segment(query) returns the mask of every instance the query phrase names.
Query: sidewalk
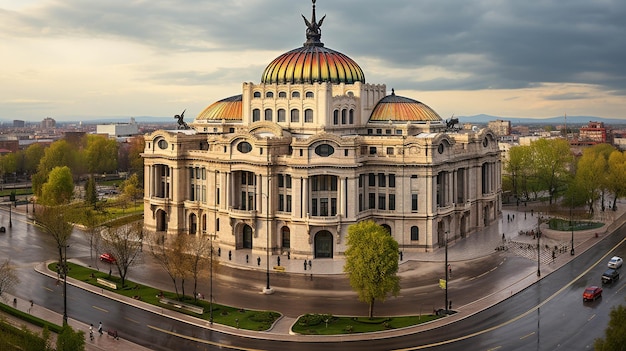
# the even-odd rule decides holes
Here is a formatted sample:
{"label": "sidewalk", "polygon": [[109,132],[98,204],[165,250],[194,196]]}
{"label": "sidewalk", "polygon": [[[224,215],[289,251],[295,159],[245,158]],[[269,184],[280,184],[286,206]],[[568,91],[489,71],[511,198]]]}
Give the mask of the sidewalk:
{"label": "sidewalk", "polygon": [[[501,290],[493,292],[481,299],[455,308],[457,313],[429,323],[407,328],[363,335],[318,336],[290,335],[290,328],[296,319],[283,317],[267,332],[258,332],[238,329],[216,324],[209,326],[206,321],[172,311],[166,310],[135,300],[123,297],[68,278],[68,283],[100,295],[167,317],[205,328],[210,328],[222,332],[250,338],[309,342],[385,338],[439,327],[470,316],[515,294],[538,281],[569,262],[574,256],[570,255],[571,233],[550,231],[543,223],[540,228],[544,235],[540,238],[541,246],[556,247],[565,247],[569,249],[558,253],[553,264],[544,266],[542,277],[537,277],[535,269],[520,270],[518,274],[503,282]],[[497,252],[496,248],[504,245],[509,248],[508,255],[523,255],[514,249],[521,244],[529,244],[534,247],[537,241],[528,235],[520,235],[520,231],[537,230],[539,213],[530,213],[530,207],[526,208],[526,213],[514,207],[505,207],[498,222],[465,238],[451,242],[448,248],[448,258],[450,262],[459,262],[487,256]],[[626,209],[621,202],[619,211],[601,214],[606,225],[596,230],[574,232],[574,244],[577,256],[598,242],[596,233],[601,237],[613,231],[626,221]],[[344,259],[311,259],[312,267],[304,271],[304,258],[291,258],[281,255],[281,263],[287,273],[325,275],[343,273]],[[76,329],[85,331],[87,338],[87,350],[118,350],[140,351],[148,349],[122,339],[116,340],[106,335],[96,335],[94,342],[88,340],[88,325],[70,318],[69,324]],[[221,263],[240,269],[253,269],[266,271],[264,256],[260,265],[249,256],[247,264],[245,255],[251,253],[241,250],[232,253],[231,260],[227,259],[228,252],[221,251]],[[405,251],[400,266],[402,274],[410,275],[416,273],[403,268],[403,264],[411,261],[430,262],[444,262],[444,250],[440,249],[434,252]],[[62,324],[62,315],[34,305],[30,313],[43,319]],[[18,298],[17,309],[27,311],[30,306],[29,302]],[[41,273],[54,276],[54,272],[49,272],[44,262],[34,268]],[[553,261],[550,250],[547,255],[541,254],[541,260]],[[278,256],[272,254],[270,263],[277,262]],[[527,258],[533,260],[537,259],[536,251]],[[13,296],[7,294],[8,301],[12,301]]]}

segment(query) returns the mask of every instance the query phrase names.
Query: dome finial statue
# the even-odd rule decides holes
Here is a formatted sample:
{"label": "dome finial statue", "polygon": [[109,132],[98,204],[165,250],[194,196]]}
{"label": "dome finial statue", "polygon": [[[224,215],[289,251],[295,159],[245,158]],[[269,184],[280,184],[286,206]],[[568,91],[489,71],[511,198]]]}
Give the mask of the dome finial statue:
{"label": "dome finial statue", "polygon": [[312,45],[323,46],[323,43],[320,42],[321,34],[321,26],[326,16],[325,14],[319,21],[316,20],[316,16],[315,7],[316,0],[312,0],[313,5],[312,6],[312,17],[310,22],[303,14],[302,16],[304,20],[307,27],[306,34],[307,41],[306,41],[305,45]]}

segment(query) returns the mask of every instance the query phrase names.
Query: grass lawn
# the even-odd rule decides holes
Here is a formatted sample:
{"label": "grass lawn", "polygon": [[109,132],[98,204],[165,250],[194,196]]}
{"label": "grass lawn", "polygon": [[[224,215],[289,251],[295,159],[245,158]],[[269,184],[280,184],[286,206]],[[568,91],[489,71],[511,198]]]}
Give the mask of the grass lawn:
{"label": "grass lawn", "polygon": [[310,335],[330,335],[374,332],[406,327],[416,325],[437,319],[442,317],[430,314],[426,314],[419,316],[383,317],[376,317],[372,319],[365,317],[338,317],[330,315],[316,314],[308,314],[301,317],[294,325],[292,329],[295,333]]}
{"label": "grass lawn", "polygon": [[[177,311],[199,318],[209,321],[210,317],[210,305],[208,301],[204,300],[196,299],[186,296],[181,302],[205,308],[204,313],[201,315],[165,304],[159,303],[159,295],[172,300],[180,300],[175,293],[163,291],[127,280],[124,288],[119,288],[121,284],[121,278],[114,276],[109,277],[108,273],[102,272],[68,262],[69,272],[68,276],[81,281],[128,297],[137,299],[150,304],[164,308]],[[271,311],[267,311],[247,310],[213,303],[213,322],[217,324],[227,325],[233,327],[250,330],[261,331],[268,330],[274,322],[280,317],[280,313]],[[118,289],[112,289],[101,285],[97,283],[98,277],[114,283],[118,285]],[[47,267],[51,270],[56,272],[57,263],[52,263]]]}

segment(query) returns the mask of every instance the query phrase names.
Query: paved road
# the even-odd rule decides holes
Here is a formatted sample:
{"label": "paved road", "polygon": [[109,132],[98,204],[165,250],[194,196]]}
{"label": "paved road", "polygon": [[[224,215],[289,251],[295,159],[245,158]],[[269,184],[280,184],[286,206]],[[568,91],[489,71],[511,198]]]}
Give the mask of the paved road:
{"label": "paved road", "polygon": [[[216,301],[236,305],[247,305],[251,308],[280,310],[286,316],[268,333],[262,333],[257,336],[279,339],[283,337],[294,338],[287,334],[290,325],[300,313],[309,312],[345,311],[349,314],[364,314],[367,307],[355,301],[355,297],[341,273],[343,261],[338,259],[330,260],[312,260],[312,269],[308,269],[305,275],[301,265],[304,261],[299,257],[280,257],[289,274],[272,273],[272,285],[277,290],[274,295],[266,296],[259,293],[265,284],[265,271],[245,263],[245,251],[234,253],[231,261],[224,261],[222,270],[217,274]],[[480,310],[519,291],[537,281],[535,261],[523,256],[523,249],[520,253],[496,252],[495,248],[502,244],[502,232],[510,247],[517,247],[519,243],[533,242],[531,237],[519,237],[519,231],[537,228],[536,216],[521,212],[504,211],[503,218],[497,225],[452,244],[449,249],[449,255],[453,270],[449,294],[459,312],[455,318]],[[400,271],[403,284],[402,297],[388,300],[377,312],[390,315],[413,313],[417,310],[427,312],[443,304],[443,294],[436,286],[436,282],[444,273],[443,250],[433,253],[405,252]],[[4,248],[16,248],[19,254],[16,260],[27,258],[38,260],[54,259],[54,250],[49,251],[50,243],[31,225],[20,219],[14,220],[14,233],[22,231],[25,235],[14,235],[9,231]],[[147,258],[141,270],[130,274],[132,279],[169,289],[170,284]],[[541,256],[543,277],[571,259],[568,252],[558,256],[553,264],[551,257]],[[76,260],[89,263],[88,248],[77,239],[70,249]],[[591,233],[577,233],[575,240],[578,252],[597,241]],[[546,239],[546,243],[562,245],[570,238]],[[476,284],[487,288],[491,292],[486,299],[484,290],[474,294]],[[24,285],[35,291],[34,284],[28,277]],[[516,214],[516,220],[507,220],[507,215]],[[23,267],[29,264],[27,259],[20,263]],[[0,222],[7,220],[2,213]],[[599,233],[601,237],[605,235],[605,229]],[[205,283],[203,287],[205,295],[207,290]],[[74,238],[79,239],[82,235],[78,234]],[[313,280],[309,279],[312,270]]]}

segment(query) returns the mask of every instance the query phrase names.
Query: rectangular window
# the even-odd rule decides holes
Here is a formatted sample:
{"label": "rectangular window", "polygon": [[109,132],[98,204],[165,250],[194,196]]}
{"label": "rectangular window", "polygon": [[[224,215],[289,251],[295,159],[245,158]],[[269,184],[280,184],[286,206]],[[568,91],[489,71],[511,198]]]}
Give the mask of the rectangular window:
{"label": "rectangular window", "polygon": [[368,209],[375,209],[376,194],[374,193],[369,193],[368,196],[369,200]]}
{"label": "rectangular window", "polygon": [[378,209],[381,210],[385,210],[386,208],[386,195],[384,194],[378,194]]}
{"label": "rectangular window", "polygon": [[313,123],[313,110],[311,109],[306,109],[305,112],[305,123]]}
{"label": "rectangular window", "polygon": [[320,215],[323,216],[328,216],[329,214],[328,202],[328,198],[321,198],[320,201]]}
{"label": "rectangular window", "polygon": [[253,122],[260,121],[260,110],[258,109],[254,109],[253,112]]}
{"label": "rectangular window", "polygon": [[364,180],[364,176],[365,175],[361,174],[358,179],[358,184],[359,188],[362,188],[363,186]]}
{"label": "rectangular window", "polygon": [[395,188],[395,174],[389,174],[388,177],[389,183],[389,187],[391,188]]}
{"label": "rectangular window", "polygon": [[242,191],[241,196],[241,210],[247,210],[246,205],[247,207],[247,193],[244,191]]}
{"label": "rectangular window", "polygon": [[270,109],[265,109],[264,113],[265,115],[265,120],[268,121],[272,121],[273,115],[272,117],[273,111]]}
{"label": "rectangular window", "polygon": [[256,210],[256,207],[254,201],[254,194],[253,192],[249,192],[248,195],[248,210]]}
{"label": "rectangular window", "polygon": [[411,197],[411,208],[412,212],[417,212],[418,210],[418,194],[412,194]]}
{"label": "rectangular window", "polygon": [[318,205],[317,199],[312,199],[311,214],[313,216],[317,216],[318,210],[317,211]]}
{"label": "rectangular window", "polygon": [[278,122],[285,122],[286,120],[286,113],[284,109],[279,109],[277,113],[278,113],[277,118],[278,118]]}
{"label": "rectangular window", "polygon": [[291,189],[292,187],[292,180],[291,175],[287,175],[286,174],[285,179],[286,188]]}
{"label": "rectangular window", "polygon": [[216,232],[219,232],[220,228],[220,222],[219,218],[217,218],[215,224],[216,222],[215,226],[216,224]]}
{"label": "rectangular window", "polygon": [[284,211],[284,196],[283,194],[279,194],[279,198],[278,211]]}
{"label": "rectangular window", "polygon": [[292,196],[290,195],[286,195],[286,210],[287,212],[291,212],[292,210]]}
{"label": "rectangular window", "polygon": [[298,121],[299,123],[299,110],[295,109],[292,109],[291,112],[291,122],[297,123]]}
{"label": "rectangular window", "polygon": [[419,239],[419,228],[417,226],[413,226],[412,228],[411,226],[411,240],[414,241],[418,241]]}
{"label": "rectangular window", "polygon": [[283,188],[284,186],[284,175],[282,174],[278,174],[278,186],[279,188]]}
{"label": "rectangular window", "polygon": [[387,147],[386,150],[386,154],[389,155],[393,155],[394,153],[394,148],[392,147]]}
{"label": "rectangular window", "polygon": [[378,186],[381,187],[386,187],[386,175],[383,173],[379,173],[378,176],[379,182]]}
{"label": "rectangular window", "polygon": [[330,185],[331,191],[336,191],[337,189],[338,178],[337,177],[334,177],[330,178]]}
{"label": "rectangular window", "polygon": [[336,216],[337,212],[337,199],[335,198],[331,198],[331,216]]}
{"label": "rectangular window", "polygon": [[396,207],[395,194],[389,194],[388,196],[388,200],[389,206],[388,206],[390,211],[395,211],[396,209]]}
{"label": "rectangular window", "polygon": [[202,180],[206,180],[206,168],[203,167],[202,170]]}
{"label": "rectangular window", "polygon": [[220,188],[217,188],[216,191],[215,195],[216,197],[216,204],[220,205]]}
{"label": "rectangular window", "polygon": [[190,201],[194,201],[195,200],[195,196],[194,192],[195,188],[194,184],[191,184],[190,187]]}
{"label": "rectangular window", "polygon": [[358,198],[359,198],[358,208],[359,212],[363,211],[363,194],[359,194]]}
{"label": "rectangular window", "polygon": [[369,183],[368,185],[372,187],[376,185],[375,182],[375,174],[373,173],[369,173]]}
{"label": "rectangular window", "polygon": [[254,173],[250,172],[248,172],[248,185],[255,185],[255,177]]}
{"label": "rectangular window", "polygon": [[369,150],[369,154],[372,155],[376,155],[377,153],[377,148],[375,147],[370,147]]}
{"label": "rectangular window", "polygon": [[315,177],[311,178],[311,187],[312,191],[318,191],[318,177]]}

